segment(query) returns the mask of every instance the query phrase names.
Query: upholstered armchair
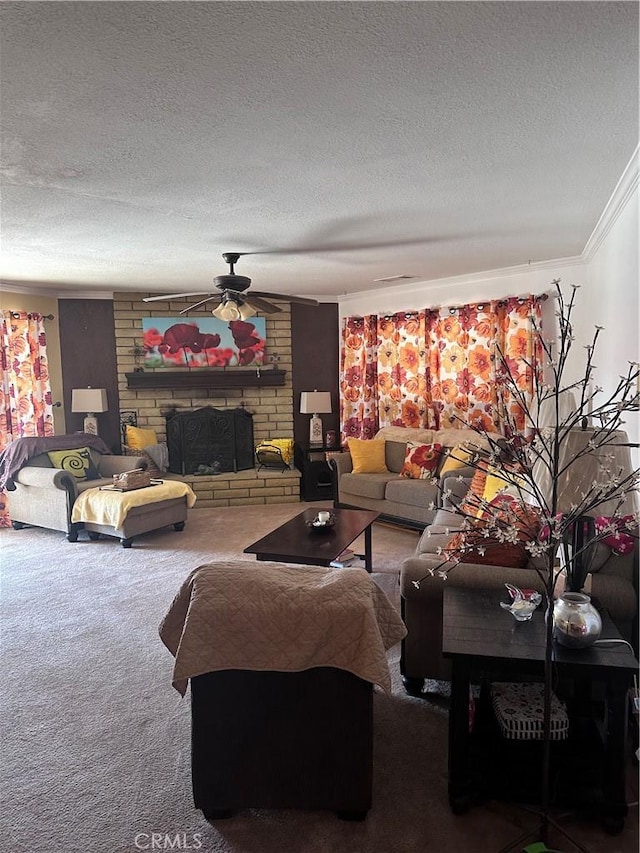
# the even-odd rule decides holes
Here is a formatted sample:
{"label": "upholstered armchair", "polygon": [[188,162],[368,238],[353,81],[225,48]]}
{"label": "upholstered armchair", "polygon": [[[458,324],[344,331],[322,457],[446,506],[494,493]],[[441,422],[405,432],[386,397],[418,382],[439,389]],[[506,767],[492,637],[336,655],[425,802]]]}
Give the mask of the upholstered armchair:
{"label": "upholstered armchair", "polygon": [[[64,453],[80,448],[87,448],[90,456],[83,477],[82,472],[55,467],[47,451],[30,455],[17,471],[11,471],[5,486],[9,504],[9,511],[14,529],[20,529],[27,525],[62,531],[67,534],[68,541],[76,541],[78,533],[71,523],[72,508],[78,495],[86,489],[94,488],[111,483],[113,475],[135,468],[146,468],[146,460],[141,457],[111,455],[107,447],[95,437],[79,433],[77,437],[61,436],[57,439],[39,439],[43,444],[50,442],[52,455],[56,452],[55,447],[62,447]],[[36,441],[29,439],[18,439],[23,442]],[[101,445],[105,452],[100,452]]]}

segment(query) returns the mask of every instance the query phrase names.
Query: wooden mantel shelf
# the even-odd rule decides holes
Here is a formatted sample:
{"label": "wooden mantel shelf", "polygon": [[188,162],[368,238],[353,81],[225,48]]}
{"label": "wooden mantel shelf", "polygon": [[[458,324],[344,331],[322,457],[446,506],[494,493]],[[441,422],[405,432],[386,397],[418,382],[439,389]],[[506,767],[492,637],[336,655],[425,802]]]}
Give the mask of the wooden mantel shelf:
{"label": "wooden mantel shelf", "polygon": [[283,386],[285,383],[286,371],[272,368],[216,370],[201,369],[173,371],[162,370],[125,373],[128,389],[183,388],[209,388],[216,389]]}

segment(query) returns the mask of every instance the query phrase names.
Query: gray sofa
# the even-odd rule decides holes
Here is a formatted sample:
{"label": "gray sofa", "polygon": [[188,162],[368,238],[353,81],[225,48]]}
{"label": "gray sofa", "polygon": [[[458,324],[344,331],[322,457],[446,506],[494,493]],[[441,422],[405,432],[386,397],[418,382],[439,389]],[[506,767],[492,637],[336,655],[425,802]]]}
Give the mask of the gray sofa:
{"label": "gray sofa", "polygon": [[[424,679],[450,680],[450,663],[442,655],[442,603],[444,586],[490,589],[496,591],[496,601],[508,599],[504,584],[510,583],[521,588],[543,589],[542,581],[531,563],[525,568],[469,563],[462,563],[453,568],[446,580],[436,576],[428,576],[429,568],[442,565],[442,558],[436,554],[437,547],[443,547],[451,535],[449,531],[459,529],[460,515],[453,511],[439,510],[433,522],[422,534],[414,555],[403,562],[400,575],[402,615],[409,633],[402,642],[401,671],[406,691],[417,696],[423,687]],[[603,543],[598,543],[599,556],[591,578],[590,594],[607,609],[622,636],[634,645],[637,639],[638,583],[638,542],[632,554],[617,555]],[[419,590],[413,583],[421,579]]]}
{"label": "gray sofa", "polygon": [[441,430],[419,429],[392,426],[381,428],[373,440],[385,442],[385,456],[388,472],[376,474],[370,473],[353,473],[351,455],[347,452],[330,456],[329,461],[334,473],[334,502],[336,507],[351,507],[368,509],[380,512],[382,517],[412,527],[422,529],[433,520],[438,509],[447,505],[447,496],[451,491],[454,495],[466,492],[475,469],[470,466],[458,469],[442,479],[426,480],[403,479],[399,475],[403,465],[408,441],[425,444],[440,443],[446,448],[452,448],[464,442],[469,442],[480,447],[488,447],[486,440],[475,431],[467,429],[445,429]]}

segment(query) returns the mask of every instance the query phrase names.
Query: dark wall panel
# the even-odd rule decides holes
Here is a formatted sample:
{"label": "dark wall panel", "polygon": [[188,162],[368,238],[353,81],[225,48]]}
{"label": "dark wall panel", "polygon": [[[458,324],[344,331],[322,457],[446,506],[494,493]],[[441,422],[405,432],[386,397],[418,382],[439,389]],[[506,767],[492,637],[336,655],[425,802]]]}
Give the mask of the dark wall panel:
{"label": "dark wall panel", "polygon": [[65,418],[68,434],[83,429],[84,414],[71,412],[72,389],[85,387],[106,388],[109,411],[97,415],[99,435],[114,452],[118,452],[120,448],[119,419],[119,406],[113,304],[112,300],[59,299],[59,321]]}
{"label": "dark wall panel", "polygon": [[323,430],[333,429],[337,432],[339,428],[339,318],[337,303],[322,303],[316,307],[292,303],[291,308],[292,332],[292,381],[294,401],[294,440],[303,443],[308,442],[310,415],[300,413],[300,395],[302,391],[330,391],[332,398],[332,413],[321,415],[323,423]]}

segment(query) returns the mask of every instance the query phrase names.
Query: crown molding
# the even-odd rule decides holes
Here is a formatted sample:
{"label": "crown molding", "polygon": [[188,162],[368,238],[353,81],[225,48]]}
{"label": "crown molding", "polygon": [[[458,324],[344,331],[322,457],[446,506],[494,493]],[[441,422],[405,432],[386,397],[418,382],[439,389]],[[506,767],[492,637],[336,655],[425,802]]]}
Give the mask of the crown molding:
{"label": "crown molding", "polygon": [[375,294],[376,298],[388,296],[410,296],[414,293],[423,294],[429,290],[435,290],[439,288],[451,288],[457,285],[469,285],[502,278],[517,277],[537,271],[543,271],[551,269],[557,272],[559,267],[570,266],[582,266],[585,262],[583,255],[580,255],[535,262],[456,276],[437,279],[416,281],[410,284],[377,289],[373,291],[369,290],[358,291],[338,298],[340,306],[348,305],[350,301],[355,301]]}
{"label": "crown molding", "polygon": [[113,300],[113,291],[63,291],[56,294],[57,298],[61,300],[66,299],[109,300],[109,301]]}
{"label": "crown molding", "polygon": [[76,299],[109,300],[113,299],[113,291],[71,291],[67,290],[61,291],[49,284],[43,283],[40,285],[36,282],[32,283],[28,286],[9,280],[2,280],[0,283],[0,291],[28,295],[54,298],[59,299]]}
{"label": "crown molding", "polygon": [[640,170],[640,145],[638,145],[628,163],[601,215],[583,249],[582,256],[586,262],[591,260],[617,220],[636,190],[638,185]]}
{"label": "crown molding", "polygon": [[54,298],[58,297],[56,291],[46,286],[37,286],[37,283],[29,286],[21,285],[8,280],[2,280],[0,283],[0,291],[5,292],[37,296],[44,296]]}

